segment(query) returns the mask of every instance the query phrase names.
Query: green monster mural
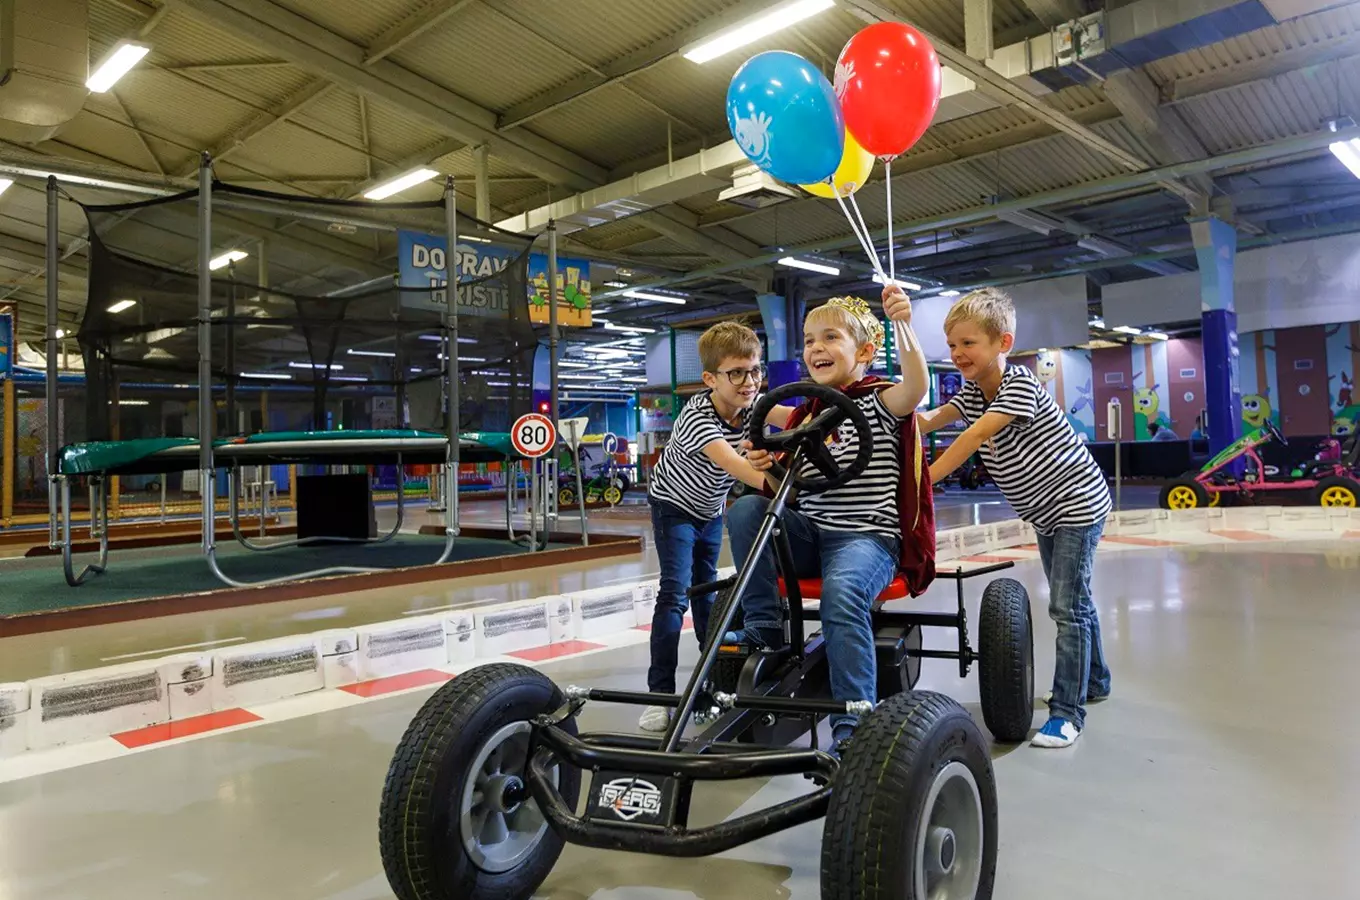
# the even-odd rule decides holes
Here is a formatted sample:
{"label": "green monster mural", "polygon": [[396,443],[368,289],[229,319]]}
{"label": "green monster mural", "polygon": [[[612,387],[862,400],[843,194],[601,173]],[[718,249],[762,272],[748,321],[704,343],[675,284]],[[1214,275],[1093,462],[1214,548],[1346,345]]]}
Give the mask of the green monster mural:
{"label": "green monster mural", "polygon": [[1266,421],[1275,421],[1272,406],[1268,398],[1268,389],[1261,394],[1246,395],[1242,397],[1242,422],[1253,430],[1260,430],[1264,425]]}

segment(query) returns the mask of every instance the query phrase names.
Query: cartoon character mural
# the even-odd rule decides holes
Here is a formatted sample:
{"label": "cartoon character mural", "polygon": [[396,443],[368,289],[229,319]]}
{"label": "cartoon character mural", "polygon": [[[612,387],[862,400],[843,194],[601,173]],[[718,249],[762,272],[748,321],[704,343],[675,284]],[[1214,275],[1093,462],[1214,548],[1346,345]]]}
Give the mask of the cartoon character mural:
{"label": "cartoon character mural", "polygon": [[1088,377],[1083,385],[1076,389],[1077,397],[1075,402],[1067,410],[1066,417],[1069,423],[1079,435],[1085,435],[1089,441],[1095,438],[1095,426],[1094,422],[1095,410],[1092,379]]}
{"label": "cartoon character mural", "polygon": [[1267,420],[1279,426],[1279,412],[1273,398],[1279,398],[1274,331],[1263,331],[1241,335],[1242,351],[1239,360],[1239,382],[1242,394],[1241,417],[1245,427],[1253,431],[1259,431]]}

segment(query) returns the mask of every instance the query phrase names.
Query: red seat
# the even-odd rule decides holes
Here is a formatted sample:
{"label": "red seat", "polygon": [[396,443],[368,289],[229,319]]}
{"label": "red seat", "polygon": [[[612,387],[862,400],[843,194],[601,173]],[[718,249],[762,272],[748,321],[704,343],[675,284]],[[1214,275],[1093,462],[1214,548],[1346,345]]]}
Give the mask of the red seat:
{"label": "red seat", "polygon": [[[908,588],[903,577],[899,573],[878,596],[874,602],[879,604],[894,600],[906,599],[910,596]],[[821,596],[822,579],[812,578],[798,580],[799,590],[803,600],[819,600]],[[778,583],[781,594],[786,594],[785,581],[781,578]]]}

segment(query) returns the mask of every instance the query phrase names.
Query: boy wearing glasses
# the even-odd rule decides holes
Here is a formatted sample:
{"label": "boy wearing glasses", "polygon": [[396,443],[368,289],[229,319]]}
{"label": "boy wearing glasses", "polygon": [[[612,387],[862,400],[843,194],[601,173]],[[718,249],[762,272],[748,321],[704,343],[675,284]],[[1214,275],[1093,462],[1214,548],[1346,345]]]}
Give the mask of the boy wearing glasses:
{"label": "boy wearing glasses", "polygon": [[[765,475],[752,467],[738,450],[750,432],[749,413],[756,400],[764,374],[759,337],[749,328],[735,322],[715,324],[700,337],[698,347],[706,389],[691,398],[674,422],[671,435],[652,474],[648,490],[657,553],[661,564],[659,591],[652,624],[648,691],[655,693],[675,693],[679,639],[689,601],[686,595],[692,585],[716,581],[727,496],[737,478],[756,489],[765,485]],[[694,631],[701,646],[716,594],[693,600]],[[668,707],[650,706],[642,714],[639,727],[648,731],[665,731],[671,711]],[[783,428],[791,408],[775,407],[766,423]]]}

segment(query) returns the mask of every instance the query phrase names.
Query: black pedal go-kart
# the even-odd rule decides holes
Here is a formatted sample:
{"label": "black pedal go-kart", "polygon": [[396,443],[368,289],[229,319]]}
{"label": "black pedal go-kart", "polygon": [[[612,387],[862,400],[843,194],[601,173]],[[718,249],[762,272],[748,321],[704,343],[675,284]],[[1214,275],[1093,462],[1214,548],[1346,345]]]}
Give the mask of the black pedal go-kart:
{"label": "black pedal go-kart", "polygon": [[[751,577],[750,563],[722,583],[696,586],[690,593],[720,591],[701,656],[681,695],[559,686],[531,667],[494,663],[472,669],[442,686],[425,703],[400,741],[387,776],[380,807],[380,850],[388,880],[399,900],[493,900],[529,898],[548,876],[565,844],[682,858],[715,854],[822,817],[821,896],[830,900],[985,900],[992,896],[997,852],[997,797],[988,744],[968,711],[943,693],[914,690],[922,659],[954,658],[963,677],[977,661],[983,718],[998,741],[1019,741],[1028,734],[1033,714],[1033,648],[1028,596],[1018,581],[991,580],[982,597],[979,650],[969,646],[962,579],[1010,566],[1004,565],[939,573],[957,580],[957,612],[898,612],[881,608],[902,586],[888,588],[872,610],[879,674],[877,703],[832,701],[826,647],[820,632],[805,633],[819,616],[802,601],[818,584],[784,577],[786,650],[766,651],[725,644],[719,639],[738,622],[739,600]],[[773,542],[780,572],[794,573],[788,541],[779,528],[779,514],[798,492],[826,491],[863,473],[872,453],[872,431],[863,413],[840,391],[801,381],[764,394],[753,413],[759,422],[785,397],[818,398],[826,407],[814,417],[776,435],[753,434],[752,445],[786,454],[775,472],[780,482],[759,531],[752,560]],[[802,775],[811,783],[804,795],[712,826],[689,827],[694,783],[779,776]],[[676,710],[664,735],[579,733],[577,718],[589,702],[669,706]],[[818,722],[841,711],[859,715],[859,725],[840,759],[818,747]],[[860,453],[842,468],[826,446],[828,435],[847,424],[858,431]],[[924,649],[920,632],[926,625],[957,629],[958,649]],[[686,738],[691,721],[701,730]]]}

